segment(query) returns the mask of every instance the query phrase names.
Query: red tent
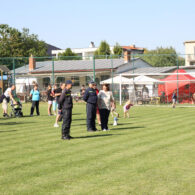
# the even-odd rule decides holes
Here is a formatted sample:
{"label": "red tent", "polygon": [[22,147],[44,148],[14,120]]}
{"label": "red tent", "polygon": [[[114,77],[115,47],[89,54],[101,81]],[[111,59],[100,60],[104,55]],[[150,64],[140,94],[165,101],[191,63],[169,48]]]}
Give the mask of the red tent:
{"label": "red tent", "polygon": [[[178,87],[179,97],[179,102],[185,103],[189,103],[191,100],[192,94],[195,93],[195,77],[192,76],[186,73],[186,71],[182,69],[178,69],[180,70],[176,70],[172,73],[176,73],[172,75],[170,75],[163,79],[160,80],[164,82],[164,84],[159,84],[158,89],[159,96],[161,96],[163,92],[166,97],[166,101],[169,101],[169,103],[172,99],[172,95],[175,89],[176,91]],[[180,74],[175,74],[177,73],[179,73]],[[182,74],[183,73],[184,73],[186,74]]]}

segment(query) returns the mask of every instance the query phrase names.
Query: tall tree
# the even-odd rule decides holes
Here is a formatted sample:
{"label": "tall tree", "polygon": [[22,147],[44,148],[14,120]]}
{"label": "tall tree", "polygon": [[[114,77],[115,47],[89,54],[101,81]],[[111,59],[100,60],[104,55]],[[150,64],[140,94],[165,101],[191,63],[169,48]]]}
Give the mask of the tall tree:
{"label": "tall tree", "polygon": [[177,66],[178,61],[179,63],[179,65],[184,65],[184,59],[180,57],[177,56],[176,50],[172,47],[165,48],[161,47],[158,47],[154,50],[149,50],[145,49],[144,54],[146,54],[142,57],[141,58],[148,62],[150,64],[155,67],[173,66]]}
{"label": "tall tree", "polygon": [[113,49],[114,56],[115,55],[119,56],[122,55],[123,50],[121,46],[117,43],[116,44]]}
{"label": "tall tree", "polygon": [[99,56],[101,58],[104,56],[109,56],[111,53],[109,44],[105,41],[101,41],[99,48],[95,51],[94,55],[97,56]]}
{"label": "tall tree", "polygon": [[77,53],[71,52],[73,51],[69,48],[68,47],[65,51],[65,52],[59,54],[59,59],[68,60],[79,60],[82,58],[76,54]]}
{"label": "tall tree", "polygon": [[[29,29],[24,28],[21,32],[17,29],[11,27],[6,24],[1,24],[0,27],[0,57],[29,57],[31,54],[35,56],[46,56],[47,54],[47,46],[45,42],[39,40],[37,35],[29,33]],[[4,58],[0,59],[0,64],[2,64],[7,65],[11,70],[12,66],[12,61],[13,60]],[[16,67],[21,66],[27,63],[27,59],[20,59],[16,60]]]}

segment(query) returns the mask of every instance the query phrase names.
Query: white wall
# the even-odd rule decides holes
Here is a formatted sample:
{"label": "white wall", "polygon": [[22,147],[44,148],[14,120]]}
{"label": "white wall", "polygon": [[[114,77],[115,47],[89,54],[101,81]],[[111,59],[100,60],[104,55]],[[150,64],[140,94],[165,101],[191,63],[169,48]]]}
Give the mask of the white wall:
{"label": "white wall", "polygon": [[185,44],[185,55],[186,53],[185,58],[185,65],[188,66],[190,65],[190,60],[195,60],[195,41],[191,42],[187,42],[183,43]]}

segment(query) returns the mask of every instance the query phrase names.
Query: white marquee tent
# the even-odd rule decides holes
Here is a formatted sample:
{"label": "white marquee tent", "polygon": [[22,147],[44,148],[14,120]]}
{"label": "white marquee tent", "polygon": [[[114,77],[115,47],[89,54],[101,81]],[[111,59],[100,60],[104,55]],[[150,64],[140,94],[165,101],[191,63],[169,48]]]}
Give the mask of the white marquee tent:
{"label": "white marquee tent", "polygon": [[117,76],[116,76],[100,82],[100,84],[119,84],[120,88],[120,106],[122,103],[122,85],[145,85],[150,89],[152,90],[154,84],[158,84],[163,82],[158,80],[147,76],[141,75],[130,79],[122,76],[123,75],[119,75]]}

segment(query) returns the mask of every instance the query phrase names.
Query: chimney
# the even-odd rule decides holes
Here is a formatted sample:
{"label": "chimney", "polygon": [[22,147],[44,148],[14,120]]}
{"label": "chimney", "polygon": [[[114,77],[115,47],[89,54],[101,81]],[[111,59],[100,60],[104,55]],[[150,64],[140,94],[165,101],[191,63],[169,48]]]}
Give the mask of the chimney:
{"label": "chimney", "polygon": [[126,63],[130,62],[131,58],[131,51],[129,50],[124,50],[124,62]]}
{"label": "chimney", "polygon": [[31,71],[35,69],[36,67],[36,62],[32,54],[29,58],[29,71]]}

